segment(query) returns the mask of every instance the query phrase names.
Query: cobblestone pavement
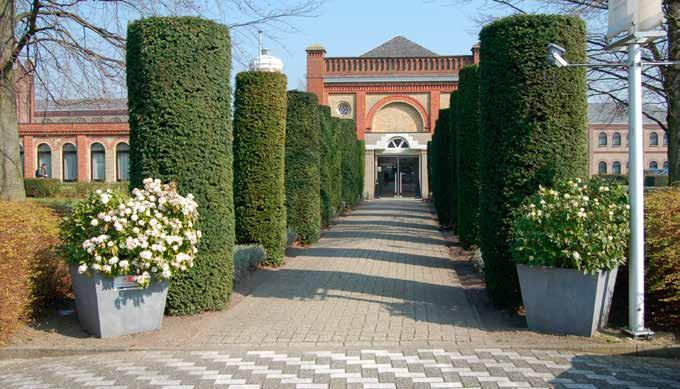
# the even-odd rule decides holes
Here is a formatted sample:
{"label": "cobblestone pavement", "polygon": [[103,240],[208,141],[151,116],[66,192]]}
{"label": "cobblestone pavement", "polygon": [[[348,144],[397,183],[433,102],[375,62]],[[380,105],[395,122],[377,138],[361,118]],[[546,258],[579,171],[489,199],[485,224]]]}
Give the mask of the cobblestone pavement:
{"label": "cobblestone pavement", "polygon": [[396,199],[367,201],[346,217],[341,217],[331,230],[325,232],[319,242],[308,248],[288,249],[288,264],[266,283],[259,286],[202,337],[207,344],[330,343],[347,346],[374,345],[412,342],[422,344],[431,341],[481,341],[483,336],[478,316],[466,298],[465,292],[449,258],[450,242],[441,234],[429,204],[416,200]]}
{"label": "cobblestone pavement", "polygon": [[381,350],[360,350],[344,352],[277,353],[273,351],[262,351],[233,354],[219,351],[174,352],[170,351],[111,353],[72,357],[0,361],[0,388],[181,388],[185,389],[214,387],[245,388],[458,388],[467,387],[492,388],[518,387],[581,388],[635,388],[650,387],[665,388],[680,387],[680,362],[645,358],[578,355],[548,351],[485,349],[463,350],[447,352],[442,349],[422,349],[411,352],[392,352]]}

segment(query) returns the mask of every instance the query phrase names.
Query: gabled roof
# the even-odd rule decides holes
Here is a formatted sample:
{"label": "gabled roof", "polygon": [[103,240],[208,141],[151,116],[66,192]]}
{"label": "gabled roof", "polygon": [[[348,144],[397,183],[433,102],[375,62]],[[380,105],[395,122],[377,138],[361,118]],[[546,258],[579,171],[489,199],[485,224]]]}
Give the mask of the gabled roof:
{"label": "gabled roof", "polygon": [[410,40],[401,36],[396,36],[362,55],[359,57],[432,57],[439,55]]}

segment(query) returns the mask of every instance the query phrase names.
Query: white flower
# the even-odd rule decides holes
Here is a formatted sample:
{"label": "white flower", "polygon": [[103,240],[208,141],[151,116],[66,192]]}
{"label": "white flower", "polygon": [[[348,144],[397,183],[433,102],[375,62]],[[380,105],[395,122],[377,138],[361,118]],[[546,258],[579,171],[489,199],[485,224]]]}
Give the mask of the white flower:
{"label": "white flower", "polygon": [[572,255],[573,255],[574,259],[579,260],[581,259],[581,255],[578,253],[580,252],[574,251]]}
{"label": "white flower", "polygon": [[110,258],[108,262],[109,262],[110,265],[116,265],[114,264],[118,263],[119,259],[117,256],[114,256]]}
{"label": "white flower", "polygon": [[114,228],[116,231],[120,231],[124,228],[123,227],[119,222],[115,222],[114,224]]}
{"label": "white flower", "polygon": [[145,250],[141,252],[140,251],[139,257],[140,255],[140,258],[147,260],[151,259],[153,255],[151,252],[152,251]]}
{"label": "white flower", "polygon": [[78,273],[81,274],[85,273],[86,272],[88,267],[87,266],[86,264],[81,264],[78,268]]}
{"label": "white flower", "polygon": [[129,267],[129,262],[127,260],[123,260],[118,263],[118,265],[123,269],[128,269]]}
{"label": "white flower", "polygon": [[101,201],[103,204],[107,204],[110,200],[110,195],[106,194],[101,194],[101,198],[100,196]]}
{"label": "white flower", "polygon": [[100,223],[99,222],[98,220],[93,218],[90,223],[92,226],[96,226]]}

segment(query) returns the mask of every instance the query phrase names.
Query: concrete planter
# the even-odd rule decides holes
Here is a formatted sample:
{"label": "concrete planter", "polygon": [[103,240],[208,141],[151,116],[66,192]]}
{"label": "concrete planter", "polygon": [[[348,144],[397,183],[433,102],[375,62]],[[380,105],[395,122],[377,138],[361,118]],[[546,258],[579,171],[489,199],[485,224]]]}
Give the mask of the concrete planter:
{"label": "concrete planter", "polygon": [[617,269],[611,271],[594,274],[584,274],[578,270],[547,267],[531,267],[524,265],[517,265],[522,295],[526,311],[526,316],[529,329],[534,331],[557,334],[567,334],[592,337],[597,330],[606,326],[616,279]]}
{"label": "concrete planter", "polygon": [[165,307],[168,288],[168,280],[152,280],[151,284],[146,288],[135,287],[132,283],[125,281],[124,277],[113,278],[96,273],[92,275],[79,274],[76,266],[70,266],[70,270],[74,292],[76,297],[76,310],[81,327],[87,332],[101,338],[108,338],[160,329]]}

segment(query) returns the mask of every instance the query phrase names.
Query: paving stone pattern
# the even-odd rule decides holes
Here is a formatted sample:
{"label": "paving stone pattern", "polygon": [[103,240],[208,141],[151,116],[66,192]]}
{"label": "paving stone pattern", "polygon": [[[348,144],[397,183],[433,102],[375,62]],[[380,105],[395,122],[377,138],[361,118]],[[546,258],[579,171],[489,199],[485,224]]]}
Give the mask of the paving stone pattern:
{"label": "paving stone pattern", "polygon": [[556,351],[484,349],[445,351],[441,349],[421,349],[410,352],[393,352],[382,350],[360,350],[341,352],[278,353],[273,351],[260,351],[233,353],[214,351],[177,352],[167,351],[149,351],[98,354],[85,356],[23,360],[0,361],[0,388],[180,388],[184,389],[217,387],[242,388],[459,388],[467,387],[500,388],[664,388],[680,387],[680,361],[644,358],[577,355]]}
{"label": "paving stone pattern", "polygon": [[325,232],[321,240],[310,247],[288,249],[288,264],[264,285],[260,285],[245,299],[230,311],[224,320],[205,333],[202,340],[207,344],[264,344],[331,343],[341,346],[376,346],[396,344],[428,344],[432,341],[456,342],[482,341],[483,336],[478,317],[466,298],[464,290],[449,258],[450,241],[440,232],[429,204],[418,200],[395,200],[367,201],[348,216],[340,218],[331,230]]}

